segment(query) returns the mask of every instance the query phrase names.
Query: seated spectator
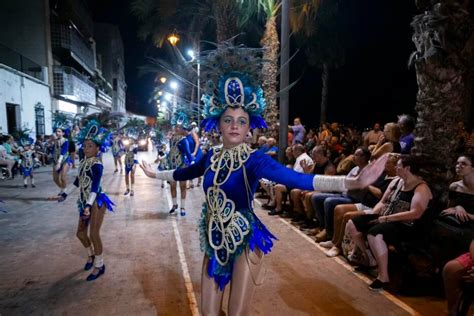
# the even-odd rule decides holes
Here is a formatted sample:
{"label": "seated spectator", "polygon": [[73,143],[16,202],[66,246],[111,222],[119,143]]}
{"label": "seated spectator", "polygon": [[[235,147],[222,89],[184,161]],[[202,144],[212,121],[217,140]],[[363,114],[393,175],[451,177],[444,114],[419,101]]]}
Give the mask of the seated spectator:
{"label": "seated spectator", "polygon": [[[314,213],[312,210],[311,197],[319,192],[315,191],[306,191],[298,189],[293,189],[290,193],[291,200],[293,204],[293,209],[295,221],[303,221],[302,229],[312,229],[316,227],[316,223],[313,221]],[[304,166],[304,173],[310,174],[314,174],[335,175],[335,168],[329,159],[327,152],[322,146],[315,146],[311,153],[313,164]],[[309,212],[310,217],[305,216]]]}
{"label": "seated spectator", "polygon": [[441,216],[450,218],[452,224],[458,226],[463,226],[467,227],[472,225],[474,222],[474,167],[473,165],[474,159],[473,155],[466,154],[459,157],[456,164],[456,174],[462,179],[458,181],[450,184],[449,191],[449,199],[448,208],[441,212]]}
{"label": "seated spectator", "polygon": [[328,148],[330,152],[330,159],[333,161],[337,159],[342,152],[343,150],[343,148],[340,142],[339,141],[339,137],[334,135],[333,136],[332,135],[328,144]]}
{"label": "seated spectator", "polygon": [[[276,183],[271,181],[267,179],[261,179],[260,181],[260,185],[269,197],[268,202],[262,205],[263,208],[269,210],[273,210],[275,207],[275,192],[274,188],[276,184]],[[286,159],[285,164],[287,168],[293,168],[294,162],[294,158],[292,148],[292,146],[288,146],[286,150],[285,151],[285,157]]]}
{"label": "seated spectator", "polygon": [[[308,156],[304,150],[304,146],[300,144],[295,144],[292,149],[293,154],[296,159],[292,169],[297,172],[304,173],[304,169],[313,164],[313,160]],[[276,184],[274,188],[275,192],[275,209],[270,211],[268,215],[276,215],[282,213],[283,194],[287,192],[291,191],[292,188],[288,188],[281,184]]]}
{"label": "seated spectator", "polygon": [[[378,275],[368,288],[372,290],[379,290],[385,287],[389,282],[388,267],[388,245],[399,245],[402,241],[415,239],[417,235],[416,221],[421,218],[433,196],[428,186],[420,176],[420,165],[413,156],[403,155],[397,164],[397,174],[400,178],[391,182],[382,199],[374,208],[373,213],[359,216],[348,221],[347,229],[357,247],[362,251],[362,255],[367,266],[378,265]],[[364,234],[366,234],[370,249],[375,257],[375,263],[369,256],[369,252],[365,245]]]}
{"label": "seated spectator", "polygon": [[14,164],[15,166],[15,161],[12,156],[8,155],[7,151],[4,145],[5,143],[6,138],[7,137],[4,136],[0,137],[0,165],[1,165],[5,166],[8,173],[7,178],[12,179],[13,177],[13,171],[12,171]]}
{"label": "seated spectator", "polygon": [[267,141],[268,141],[266,137],[264,136],[260,136],[258,139],[257,145],[258,147],[258,151],[263,152],[261,153],[266,153],[267,150],[268,152],[269,146],[268,148]]}
{"label": "seated spectator", "polygon": [[328,124],[326,123],[322,123],[319,134],[318,135],[319,142],[326,141],[332,136],[331,132],[328,127]]}
{"label": "seated spectator", "polygon": [[268,150],[264,153],[275,159],[279,158],[278,157],[278,148],[276,145],[276,139],[272,137],[271,137],[267,139],[267,144]]}
{"label": "seated spectator", "polygon": [[474,238],[470,245],[469,252],[463,254],[455,259],[448,262],[443,269],[443,275],[444,287],[446,295],[448,308],[448,315],[457,316],[460,302],[463,291],[463,283],[469,283],[474,284],[474,269],[473,265],[474,255]]}
{"label": "seated spectator", "polygon": [[401,147],[399,142],[400,138],[400,129],[396,123],[387,123],[384,128],[383,134],[380,137],[378,141],[371,151],[372,155],[372,159],[376,159],[386,153],[401,153]]}
{"label": "seated spectator", "polygon": [[378,180],[367,188],[365,197],[363,196],[361,203],[351,204],[345,204],[337,205],[334,211],[334,232],[332,240],[333,247],[325,254],[329,257],[333,257],[340,254],[345,232],[345,228],[348,220],[363,214],[370,214],[373,212],[373,208],[380,200],[392,180],[396,178],[396,165],[400,155],[392,154],[387,161],[386,164],[384,173],[380,176]]}
{"label": "seated spectator", "polygon": [[415,128],[415,120],[411,115],[403,114],[398,117],[398,125],[400,129],[401,134],[400,141],[401,150],[401,154],[410,154],[411,150],[414,145],[414,137],[413,132]]}
{"label": "seated spectator", "polygon": [[347,175],[356,165],[354,161],[354,157],[352,153],[354,152],[353,148],[347,143],[343,143],[345,144],[342,144],[343,149],[341,153],[338,158],[334,160],[334,164],[337,166],[336,170],[336,174],[341,175]]}
{"label": "seated spectator", "polygon": [[44,136],[42,135],[37,135],[36,138],[36,140],[34,144],[34,150],[36,155],[43,166],[47,164],[47,155],[44,143]]}
{"label": "seated spectator", "polygon": [[[331,240],[333,236],[333,230],[334,208],[340,204],[350,204],[360,202],[360,190],[352,190],[345,193],[318,193],[312,196],[311,201],[313,208],[316,213],[316,218],[318,219],[320,227],[324,229],[316,235],[316,242]],[[356,165],[349,173],[346,177],[356,177],[368,164],[370,160],[370,153],[366,147],[359,147],[354,154],[354,158]],[[332,248],[332,244],[328,243],[322,245]]]}
{"label": "seated spectator", "polygon": [[369,131],[365,136],[364,141],[364,146],[368,147],[371,145],[376,145],[379,140],[379,139],[383,134],[383,133],[380,128],[380,123],[375,123],[374,126],[373,130]]}
{"label": "seated spectator", "polygon": [[312,130],[309,130],[311,131],[307,133],[305,141],[305,148],[306,152],[310,153],[315,146],[316,146],[318,142],[318,138]]}

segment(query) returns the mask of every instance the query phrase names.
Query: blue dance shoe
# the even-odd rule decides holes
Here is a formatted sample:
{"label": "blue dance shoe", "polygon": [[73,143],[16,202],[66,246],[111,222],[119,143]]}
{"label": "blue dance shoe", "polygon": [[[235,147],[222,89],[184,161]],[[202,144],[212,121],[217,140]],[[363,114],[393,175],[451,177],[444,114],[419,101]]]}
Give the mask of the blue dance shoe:
{"label": "blue dance shoe", "polygon": [[94,261],[95,257],[96,256],[90,256],[91,259],[92,257],[92,261],[90,262],[86,262],[85,267],[84,265],[84,270],[86,271],[90,270],[93,266]]}
{"label": "blue dance shoe", "polygon": [[181,208],[180,210],[180,214],[181,216],[185,216],[186,214],[186,213],[185,209]]}
{"label": "blue dance shoe", "polygon": [[98,274],[94,274],[92,273],[88,276],[86,280],[89,281],[93,281],[100,277],[101,275],[105,273],[105,263],[100,269],[99,267],[99,271]]}

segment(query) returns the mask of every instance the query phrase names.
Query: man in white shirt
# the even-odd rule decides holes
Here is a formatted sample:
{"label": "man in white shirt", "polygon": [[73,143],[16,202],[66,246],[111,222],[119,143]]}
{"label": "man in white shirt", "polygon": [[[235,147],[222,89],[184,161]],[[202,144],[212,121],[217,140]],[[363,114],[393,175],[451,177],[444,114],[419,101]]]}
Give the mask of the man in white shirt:
{"label": "man in white shirt", "polygon": [[[304,173],[304,169],[306,166],[310,166],[314,163],[312,159],[305,151],[304,146],[300,144],[297,144],[292,147],[294,156],[295,156],[296,160],[293,166],[293,170],[300,173]],[[282,208],[283,194],[291,191],[292,188],[288,188],[281,184],[276,184],[274,188],[275,192],[275,208],[269,212],[269,215],[276,215],[282,213]]]}

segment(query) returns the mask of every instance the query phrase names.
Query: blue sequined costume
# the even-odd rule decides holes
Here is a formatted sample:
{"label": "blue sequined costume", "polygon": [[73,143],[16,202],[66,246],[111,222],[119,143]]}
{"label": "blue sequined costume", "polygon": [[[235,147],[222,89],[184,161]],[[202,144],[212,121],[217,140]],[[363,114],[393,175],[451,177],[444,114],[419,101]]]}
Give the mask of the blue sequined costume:
{"label": "blue sequined costume", "polygon": [[34,164],[35,154],[32,150],[26,150],[28,151],[23,151],[20,156],[21,161],[20,166],[21,171],[24,177],[28,177],[33,171]]}
{"label": "blue sequined costume", "polygon": [[69,142],[66,138],[61,138],[56,140],[53,147],[52,148],[52,155],[54,164],[52,165],[54,166],[57,164],[60,159],[61,155],[62,157],[60,169],[57,172],[59,173],[62,169],[65,164],[67,164],[71,166],[73,163],[72,159],[69,155],[68,151],[69,147]]}
{"label": "blue sequined costume", "polygon": [[198,147],[198,149],[196,155],[197,156],[192,156],[192,152],[194,152],[196,144],[196,143],[193,137],[192,133],[191,133],[186,136],[187,141],[189,145],[189,151],[191,158],[192,163],[195,163],[200,161],[203,157],[203,156],[200,144]]}
{"label": "blue sequined costume", "polygon": [[[79,212],[82,217],[84,209],[87,206],[92,207],[93,202],[95,201],[100,209],[105,204],[108,211],[113,211],[113,206],[114,204],[102,190],[101,183],[103,172],[103,166],[101,161],[97,157],[85,158],[80,162],[78,174],[73,184],[80,189],[80,193],[77,202]],[[90,197],[92,193],[96,194],[95,200],[91,201]]]}
{"label": "blue sequined costume", "polygon": [[168,167],[171,169],[177,169],[185,167],[191,165],[195,159],[192,155],[187,137],[178,135],[173,135],[170,140],[170,151],[168,155]]}
{"label": "blue sequined costume", "polygon": [[112,153],[115,158],[120,157],[124,152],[124,146],[122,140],[120,139],[115,138],[112,143]]}
{"label": "blue sequined costume", "polygon": [[132,170],[134,165],[137,164],[138,164],[138,159],[137,161],[136,156],[138,152],[138,150],[136,146],[133,146],[133,148],[128,147],[130,148],[125,149],[125,157],[124,161],[125,165],[125,172],[127,176]]}
{"label": "blue sequined costume", "polygon": [[206,195],[206,202],[204,203],[200,227],[201,248],[209,258],[208,275],[212,277],[222,290],[232,277],[233,265],[237,258],[247,246],[253,251],[257,247],[266,254],[270,252],[273,245],[272,239],[276,239],[257,217],[253,211],[252,201],[260,179],[265,178],[292,187],[297,187],[306,190],[313,190],[313,175],[298,173],[277,163],[270,157],[252,149],[245,144],[229,149],[215,148],[205,155],[201,161],[186,168],[174,170],[173,177],[176,181],[189,180],[204,175],[203,188]]}

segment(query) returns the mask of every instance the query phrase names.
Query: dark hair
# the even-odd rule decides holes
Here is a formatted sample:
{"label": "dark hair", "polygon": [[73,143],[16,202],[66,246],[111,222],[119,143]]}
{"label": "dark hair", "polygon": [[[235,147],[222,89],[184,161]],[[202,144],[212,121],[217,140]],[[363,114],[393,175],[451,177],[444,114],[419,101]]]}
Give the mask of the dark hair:
{"label": "dark hair", "polygon": [[371,153],[368,149],[367,147],[361,146],[357,148],[356,151],[360,149],[363,153],[363,155],[367,162],[369,162],[371,158]]}
{"label": "dark hair", "polygon": [[410,167],[410,172],[413,174],[421,176],[420,171],[422,168],[423,164],[420,157],[415,156],[411,155],[400,155],[400,160],[403,167]]}
{"label": "dark hair", "polygon": [[303,145],[298,143],[298,144],[293,145],[293,151],[295,150],[299,151],[303,153],[305,152],[305,149]]}
{"label": "dark hair", "polygon": [[460,157],[464,157],[468,159],[471,163],[472,164],[474,164],[474,155],[469,153],[464,153],[458,156]]}
{"label": "dark hair", "polygon": [[399,116],[398,117],[398,122],[403,124],[405,129],[410,132],[414,132],[413,131],[415,128],[415,119],[411,116],[407,114],[403,114]]}

